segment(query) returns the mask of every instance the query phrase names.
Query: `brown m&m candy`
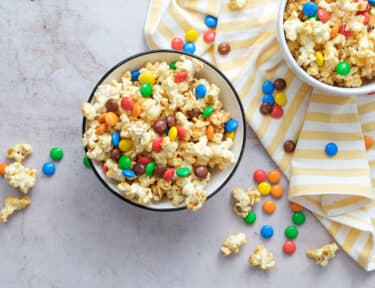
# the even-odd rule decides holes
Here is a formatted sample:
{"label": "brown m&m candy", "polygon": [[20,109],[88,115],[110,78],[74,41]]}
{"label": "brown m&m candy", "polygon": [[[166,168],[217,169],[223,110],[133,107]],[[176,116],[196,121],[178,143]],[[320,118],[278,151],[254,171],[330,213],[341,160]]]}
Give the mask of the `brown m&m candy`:
{"label": "brown m&m candy", "polygon": [[135,173],[138,175],[143,175],[145,171],[145,165],[141,163],[136,163],[135,167],[134,168]]}
{"label": "brown m&m candy", "polygon": [[119,159],[122,154],[122,152],[117,148],[116,148],[112,150],[110,155],[111,159],[115,160],[116,162]]}
{"label": "brown m&m candy", "polygon": [[158,120],[154,122],[153,127],[154,131],[157,133],[161,134],[165,132],[167,128],[167,125],[165,121],[161,120]]}
{"label": "brown m&m candy", "polygon": [[164,173],[166,169],[166,167],[164,166],[160,166],[159,165],[155,168],[154,172],[154,175],[157,177],[162,178]]}
{"label": "brown m&m candy", "polygon": [[290,153],[294,151],[296,147],[296,146],[295,142],[291,140],[287,140],[286,142],[285,140],[283,147],[285,152]]}
{"label": "brown m&m candy", "polygon": [[265,115],[267,115],[271,113],[272,109],[272,105],[269,103],[262,103],[260,107],[260,112]]}
{"label": "brown m&m candy", "polygon": [[287,85],[286,81],[284,79],[280,78],[279,78],[275,80],[274,83],[274,88],[279,91],[281,91],[285,89]]}
{"label": "brown m&m candy", "polygon": [[223,55],[227,55],[231,50],[231,46],[227,42],[223,42],[219,44],[218,49],[219,54]]}
{"label": "brown m&m candy", "polygon": [[201,113],[200,109],[196,108],[193,109],[188,111],[187,114],[189,120],[193,119],[194,117],[198,118],[201,114]]}
{"label": "brown m&m candy", "polygon": [[194,172],[195,176],[201,179],[205,179],[208,175],[208,168],[206,166],[202,165],[199,165],[194,167]]}
{"label": "brown m&m candy", "polygon": [[170,127],[176,126],[176,118],[173,116],[168,116],[166,119],[167,122],[167,126]]}
{"label": "brown m&m candy", "polygon": [[117,112],[119,108],[119,104],[118,104],[117,100],[113,99],[109,99],[109,101],[108,99],[105,105],[107,110],[107,112]]}

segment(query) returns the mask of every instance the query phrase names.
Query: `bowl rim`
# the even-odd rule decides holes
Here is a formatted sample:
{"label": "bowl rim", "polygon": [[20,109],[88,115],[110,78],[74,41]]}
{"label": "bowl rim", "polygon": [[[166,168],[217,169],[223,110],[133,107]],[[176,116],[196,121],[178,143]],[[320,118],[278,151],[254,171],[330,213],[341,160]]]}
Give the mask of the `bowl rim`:
{"label": "bowl rim", "polygon": [[[243,139],[238,159],[232,168],[232,170],[222,184],[218,187],[209,195],[207,197],[206,201],[218,193],[228,182],[232,178],[240,163],[242,159],[245,147],[246,137],[246,126],[245,115],[243,107],[237,92],[232,84],[224,74],[223,72],[222,72],[212,64],[198,56],[187,53],[180,51],[165,49],[156,49],[154,50],[150,50],[135,54],[126,58],[122,60],[116,64],[105,73],[103,77],[99,80],[90,94],[87,102],[91,101],[99,85],[114,71],[122,65],[136,58],[146,55],[158,53],[171,53],[178,54],[194,58],[202,62],[207,65],[219,74],[229,86],[233,93],[238,104],[239,104],[241,115],[243,127]],[[181,206],[177,207],[165,208],[158,208],[147,206],[142,205],[138,203],[132,201],[128,199],[124,196],[114,191],[100,175],[93,164],[92,160],[88,158],[92,169],[94,173],[101,183],[113,194],[122,200],[132,205],[149,211],[166,212],[177,211],[186,209],[186,205]],[[86,123],[86,119],[87,118],[83,117],[82,130],[82,138],[85,132]],[[84,151],[87,152],[87,148],[84,148]]]}
{"label": "bowl rim", "polygon": [[324,83],[318,80],[312,76],[307,73],[303,68],[298,65],[295,59],[291,53],[288,47],[283,27],[284,21],[284,14],[285,10],[288,0],[281,0],[279,6],[278,14],[276,24],[277,38],[279,43],[280,49],[284,57],[283,57],[286,62],[296,75],[298,77],[311,86],[319,91],[328,93],[332,94],[336,94],[339,96],[371,95],[375,94],[375,82],[356,88],[352,88],[338,87]]}

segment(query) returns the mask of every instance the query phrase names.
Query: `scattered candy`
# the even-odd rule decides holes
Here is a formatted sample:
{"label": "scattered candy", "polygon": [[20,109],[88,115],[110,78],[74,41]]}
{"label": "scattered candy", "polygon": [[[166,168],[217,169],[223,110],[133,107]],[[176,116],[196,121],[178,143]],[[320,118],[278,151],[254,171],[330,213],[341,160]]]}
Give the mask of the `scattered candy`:
{"label": "scattered candy", "polygon": [[267,196],[271,191],[271,187],[270,183],[266,182],[262,182],[258,184],[258,190],[262,196]]}
{"label": "scattered candy", "polygon": [[53,147],[52,149],[51,147],[50,154],[50,158],[55,161],[60,161],[63,157],[64,153],[62,149],[59,147]]}
{"label": "scattered candy", "polygon": [[274,201],[270,200],[266,200],[266,202],[265,200],[262,207],[264,212],[268,214],[273,214],[276,209],[276,205]]}
{"label": "scattered candy", "polygon": [[86,168],[91,168],[91,163],[88,157],[86,156],[84,156],[83,159],[83,163]]}
{"label": "scattered candy", "polygon": [[199,32],[197,30],[193,29],[188,29],[190,30],[186,31],[185,36],[186,41],[190,42],[194,42],[198,39],[199,35]]}
{"label": "scattered candy", "polygon": [[265,225],[261,227],[260,233],[263,238],[268,239],[272,237],[274,233],[273,227],[269,225]]}
{"label": "scattered candy", "polygon": [[141,107],[139,103],[134,103],[132,110],[132,115],[136,117],[138,117],[141,113]]}
{"label": "scattered candy", "polygon": [[96,132],[99,136],[100,135],[106,132],[107,130],[107,125],[104,123],[101,124],[96,127]]}
{"label": "scattered candy", "polygon": [[167,125],[166,121],[160,120],[158,120],[154,122],[153,126],[152,126],[154,131],[159,134],[163,134],[166,130],[167,129]]}
{"label": "scattered candy", "polygon": [[303,206],[300,205],[294,202],[290,202],[290,207],[293,212],[299,212],[303,211]]}
{"label": "scattered candy", "polygon": [[334,38],[338,35],[340,26],[337,24],[331,28],[330,34],[331,38]]}
{"label": "scattered candy", "polygon": [[176,70],[177,69],[176,64],[176,62],[173,62],[169,64],[170,69],[172,70]]}
{"label": "scattered candy", "polygon": [[133,107],[134,104],[132,99],[128,97],[125,97],[121,99],[121,105],[122,109],[127,110],[125,111],[130,111],[134,108]]}
{"label": "scattered candy", "polygon": [[120,136],[118,132],[117,131],[113,133],[112,136],[112,143],[114,147],[118,147],[120,140]]}
{"label": "scattered candy", "polygon": [[264,94],[268,94],[270,95],[274,92],[275,86],[274,88],[274,83],[271,82],[273,81],[267,80],[263,82],[262,86],[262,90]]}
{"label": "scattered candy", "polygon": [[320,21],[322,21],[324,23],[328,22],[328,21],[330,18],[330,16],[328,12],[324,9],[318,9],[317,14],[318,17]]}
{"label": "scattered candy", "polygon": [[287,98],[285,93],[283,92],[276,92],[274,96],[274,100],[277,105],[281,106],[285,106],[287,102]]}
{"label": "scattered candy", "polygon": [[131,158],[127,155],[122,155],[118,160],[118,167],[121,169],[126,169],[130,168],[132,163]]}
{"label": "scattered candy", "polygon": [[189,167],[181,167],[177,169],[176,174],[179,177],[186,177],[190,175],[191,173],[191,171]]}
{"label": "scattered candy", "polygon": [[145,170],[145,174],[148,176],[152,176],[154,173],[156,167],[156,163],[154,162],[149,162],[146,166]]}
{"label": "scattered candy", "polygon": [[172,127],[176,125],[176,118],[173,116],[167,116],[166,120],[167,124],[168,127]]}
{"label": "scattered candy", "polygon": [[6,169],[9,165],[8,163],[4,162],[2,163],[0,163],[0,175],[3,176],[5,175],[5,171]]}
{"label": "scattered candy", "polygon": [[292,218],[293,223],[296,225],[301,225],[305,223],[305,218],[306,220],[305,214],[302,212],[294,212]]}
{"label": "scattered candy", "polygon": [[189,120],[192,120],[194,118],[198,118],[201,114],[201,113],[200,109],[196,108],[193,109],[188,111],[187,114]]}
{"label": "scattered candy", "polygon": [[52,176],[55,172],[56,168],[54,163],[52,162],[45,162],[42,167],[42,172],[47,176]]}
{"label": "scattered candy", "polygon": [[253,179],[258,183],[266,181],[267,177],[267,175],[265,171],[261,169],[257,169],[253,174]]}
{"label": "scattered candy", "polygon": [[338,148],[336,144],[334,143],[328,143],[325,148],[325,151],[326,155],[330,157],[334,157],[338,152]]}
{"label": "scattered candy", "polygon": [[215,110],[213,106],[209,106],[205,108],[202,113],[202,117],[206,118],[210,116],[214,111]]}
{"label": "scattered candy", "polygon": [[171,42],[171,45],[172,49],[177,50],[182,50],[184,46],[184,40],[180,38],[176,37],[174,37]]}
{"label": "scattered candy", "polygon": [[121,157],[122,153],[118,148],[116,148],[112,150],[110,156],[111,159],[116,161]]}
{"label": "scattered candy", "polygon": [[315,15],[317,13],[318,9],[317,5],[313,2],[306,2],[303,6],[302,10],[303,14],[307,16],[307,17],[311,17]]}
{"label": "scattered candy", "polygon": [[315,14],[315,15],[307,18],[307,20],[311,19],[315,19],[315,21],[318,21],[319,19],[317,14]]}
{"label": "scattered candy", "polygon": [[102,165],[102,170],[105,175],[108,171],[108,168],[105,164],[104,162]]}
{"label": "scattered candy", "polygon": [[260,107],[260,111],[263,115],[267,115],[271,113],[272,111],[272,105],[269,103],[262,103]]}
{"label": "scattered candy", "polygon": [[144,98],[148,98],[152,95],[153,91],[153,88],[151,84],[149,83],[145,83],[143,84],[142,84],[140,88],[141,94]]}
{"label": "scattered candy", "polygon": [[273,96],[269,94],[265,94],[262,99],[262,104],[269,103],[267,104],[273,105],[275,104],[275,100]]}
{"label": "scattered candy", "polygon": [[243,220],[245,223],[250,225],[256,222],[256,213],[254,211],[250,211],[252,212],[249,212],[249,214],[243,218]]}
{"label": "scattered candy", "polygon": [[284,79],[280,78],[279,78],[275,80],[273,84],[274,84],[275,90],[281,91],[285,89],[287,85],[286,81]]}
{"label": "scattered candy", "polygon": [[350,66],[347,62],[343,61],[337,64],[336,69],[337,74],[344,76],[348,74],[349,74],[350,70]]}
{"label": "scattered candy", "polygon": [[117,112],[119,107],[117,100],[113,99],[108,99],[105,105],[106,107],[107,112]]}
{"label": "scattered candy", "polygon": [[149,164],[151,161],[148,157],[144,156],[140,156],[137,160],[137,163],[145,165]]}
{"label": "scattered candy", "polygon": [[137,176],[138,174],[139,176],[144,174],[145,172],[145,165],[141,163],[136,163],[135,167],[134,165],[134,170]]}
{"label": "scattered candy", "polygon": [[162,150],[161,143],[162,145],[163,139],[162,137],[157,137],[153,140],[152,145],[152,147],[153,151],[157,152],[161,152]]}
{"label": "scattered candy", "polygon": [[126,170],[122,170],[122,175],[127,178],[131,179],[136,177],[136,173],[132,170],[128,169],[124,169]]}
{"label": "scattered candy", "polygon": [[365,145],[366,149],[370,149],[373,145],[374,144],[374,140],[371,136],[367,135],[364,136]]}
{"label": "scattered candy", "polygon": [[176,127],[172,127],[169,129],[168,136],[171,141],[176,141],[178,133],[177,129]]}
{"label": "scattered candy", "polygon": [[318,51],[316,53],[315,51],[316,62],[318,66],[323,66],[324,62],[324,58],[322,53]]}
{"label": "scattered candy", "polygon": [[175,173],[175,170],[172,168],[167,168],[164,173],[163,175],[163,179],[166,181],[170,181],[173,177]]}
{"label": "scattered candy", "polygon": [[298,231],[297,227],[293,226],[288,226],[285,230],[285,236],[289,239],[295,239],[298,235]]}
{"label": "scattered candy", "polygon": [[120,140],[120,141],[118,145],[119,150],[123,152],[127,152],[131,150],[132,146],[133,145],[131,140],[129,139],[124,139]]}
{"label": "scattered candy", "polygon": [[194,167],[194,172],[195,176],[199,178],[200,179],[205,179],[208,175],[208,168],[206,166],[202,165],[199,165]]}
{"label": "scattered candy", "polygon": [[368,0],[368,3],[371,5],[375,5],[375,0]]}
{"label": "scattered candy", "polygon": [[358,15],[362,15],[364,18],[363,24],[366,25],[368,24],[370,19],[370,15],[368,11],[362,11],[358,13]]}
{"label": "scattered candy", "polygon": [[274,198],[278,199],[282,197],[283,195],[283,187],[280,185],[273,185],[271,188],[271,196]]}
{"label": "scattered candy", "polygon": [[196,98],[199,99],[200,99],[206,96],[206,94],[207,90],[205,85],[203,84],[199,84],[195,89]]}
{"label": "scattered candy", "polygon": [[196,48],[194,43],[190,42],[186,42],[183,47],[183,51],[187,53],[193,54],[195,52]]}
{"label": "scattered candy", "polygon": [[139,80],[141,84],[149,83],[150,84],[154,84],[155,82],[155,78],[152,74],[148,72],[144,72],[143,74],[142,72],[138,78],[138,80]]}
{"label": "scattered candy", "polygon": [[281,173],[277,170],[273,170],[269,172],[267,176],[268,181],[272,184],[278,184],[281,179]]}
{"label": "scattered candy", "polygon": [[284,253],[289,255],[293,254],[296,250],[296,246],[295,242],[291,241],[292,240],[287,240],[283,245],[283,251]]}
{"label": "scattered candy", "polygon": [[186,131],[185,130],[182,126],[176,125],[177,133],[177,135],[178,139],[182,140],[185,139],[186,135]]}
{"label": "scattered candy", "polygon": [[180,83],[186,80],[188,76],[188,73],[185,71],[180,71],[176,73],[174,77],[174,82],[176,83]]}
{"label": "scattered candy", "polygon": [[119,117],[113,112],[109,112],[105,113],[105,120],[106,124],[110,126],[114,126],[118,123],[119,119]]}
{"label": "scattered candy", "polygon": [[288,141],[285,141],[283,146],[284,150],[286,153],[290,153],[294,152],[294,151],[296,147],[296,146],[295,142],[291,140],[286,140]]}
{"label": "scattered candy", "polygon": [[211,28],[215,28],[217,25],[217,18],[213,16],[209,15],[208,14],[205,18],[205,23],[207,27]]}
{"label": "scattered candy", "polygon": [[212,140],[214,135],[214,127],[211,125],[209,125],[206,130],[206,135],[208,140]]}
{"label": "scattered candy", "polygon": [[272,118],[281,118],[283,115],[283,109],[282,107],[278,105],[274,105],[272,108],[271,115]]}
{"label": "scattered candy", "polygon": [[233,140],[234,140],[235,136],[235,132],[233,130],[232,132],[228,132],[224,134],[224,139],[228,139],[229,138]]}
{"label": "scattered candy", "polygon": [[223,42],[218,45],[218,50],[219,54],[223,55],[227,55],[231,50],[231,46],[227,42]]}
{"label": "scattered candy", "polygon": [[161,166],[160,165],[156,166],[156,167],[153,173],[154,173],[154,176],[161,178],[162,178],[164,173],[166,169],[166,167],[165,166]]}
{"label": "scattered candy", "polygon": [[212,30],[206,30],[203,35],[203,38],[205,42],[210,43],[215,41],[216,36],[216,32]]}
{"label": "scattered candy", "polygon": [[339,33],[345,36],[346,40],[348,40],[351,36],[351,31],[346,29],[346,26],[343,24],[339,26]]}
{"label": "scattered candy", "polygon": [[224,128],[226,133],[227,132],[231,132],[236,130],[238,126],[238,121],[234,119],[230,119],[230,120],[226,122]]}

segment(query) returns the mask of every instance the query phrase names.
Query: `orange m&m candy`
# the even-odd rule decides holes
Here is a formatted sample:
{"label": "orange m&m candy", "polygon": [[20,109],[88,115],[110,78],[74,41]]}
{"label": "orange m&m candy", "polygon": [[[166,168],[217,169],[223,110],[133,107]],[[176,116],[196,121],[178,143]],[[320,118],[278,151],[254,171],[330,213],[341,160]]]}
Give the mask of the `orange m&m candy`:
{"label": "orange m&m candy", "polygon": [[374,142],[374,140],[371,136],[365,135],[364,137],[365,145],[366,149],[368,149],[372,147]]}
{"label": "orange m&m candy", "polygon": [[270,200],[266,200],[263,204],[263,211],[268,214],[272,214],[276,209],[276,205],[274,201]]}
{"label": "orange m&m candy", "polygon": [[0,175],[3,176],[5,175],[5,171],[6,169],[9,165],[8,163],[4,162],[2,163],[0,163]]}
{"label": "orange m&m candy", "polygon": [[208,140],[212,140],[214,135],[214,127],[211,125],[209,125],[206,130],[206,135]]}
{"label": "orange m&m candy", "polygon": [[290,202],[290,207],[293,212],[299,212],[303,211],[303,206],[300,205],[294,202]]}
{"label": "orange m&m candy", "polygon": [[283,195],[283,187],[280,185],[275,185],[271,187],[271,195],[273,198],[277,198],[277,199],[282,197]]}
{"label": "orange m&m candy", "polygon": [[132,115],[136,117],[138,117],[141,113],[141,108],[140,104],[136,103],[134,103],[133,106],[132,111]]}
{"label": "orange m&m candy", "polygon": [[268,180],[271,184],[275,184],[279,183],[279,182],[281,179],[281,173],[277,170],[273,170],[269,172],[267,176]]}
{"label": "orange m&m candy", "polygon": [[107,125],[111,126],[115,126],[117,123],[119,119],[119,118],[116,113],[112,112],[107,112],[105,115],[105,121]]}

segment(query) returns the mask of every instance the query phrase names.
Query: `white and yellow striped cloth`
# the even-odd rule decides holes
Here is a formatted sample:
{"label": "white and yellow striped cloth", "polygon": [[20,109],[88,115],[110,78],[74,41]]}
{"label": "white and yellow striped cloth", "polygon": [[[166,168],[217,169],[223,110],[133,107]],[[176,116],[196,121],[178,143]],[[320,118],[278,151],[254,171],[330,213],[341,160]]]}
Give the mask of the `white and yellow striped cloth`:
{"label": "white and yellow striped cloth", "polygon": [[[297,79],[282,60],[276,39],[275,24],[278,6],[278,0],[250,0],[245,9],[235,12],[228,9],[228,0],[151,0],[145,28],[146,39],[150,48],[170,48],[171,39],[176,36],[183,38],[186,30],[193,28],[203,33],[207,28],[204,23],[204,16],[211,15],[218,17],[217,35],[214,44],[206,44],[201,37],[196,43],[197,49],[196,54],[210,61],[226,74],[235,86],[241,98],[246,114],[247,121],[256,133],[267,151],[290,181],[289,192],[289,199],[302,205],[313,212],[324,226],[347,253],[366,270],[375,270],[374,232],[375,214],[374,188],[375,184],[375,149],[366,151],[363,138],[364,133],[375,138],[375,96],[345,97],[313,93],[311,88]],[[262,97],[261,85],[264,80],[271,80],[279,77],[286,79],[288,86],[286,91],[288,102],[284,109],[284,115],[280,120],[261,115],[259,109]],[[328,158],[323,150],[328,142],[336,142],[340,151],[334,158]],[[299,137],[299,141],[295,152],[287,155],[283,149],[284,141]],[[218,42],[228,41],[233,49],[228,55],[222,56],[217,51]]]}

